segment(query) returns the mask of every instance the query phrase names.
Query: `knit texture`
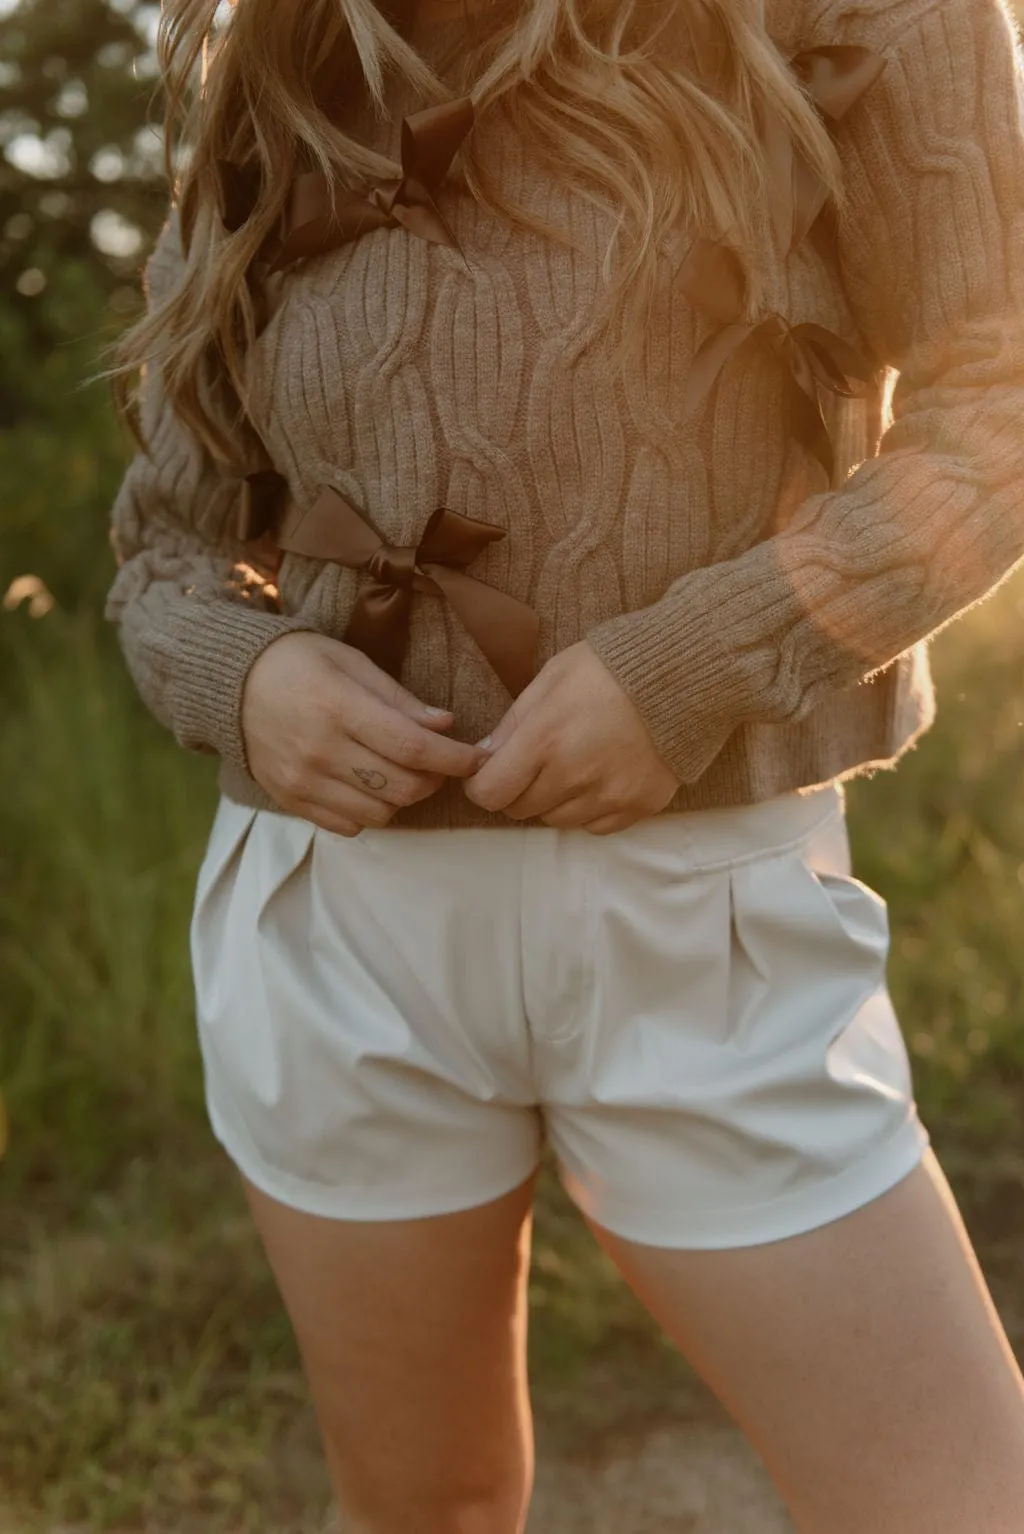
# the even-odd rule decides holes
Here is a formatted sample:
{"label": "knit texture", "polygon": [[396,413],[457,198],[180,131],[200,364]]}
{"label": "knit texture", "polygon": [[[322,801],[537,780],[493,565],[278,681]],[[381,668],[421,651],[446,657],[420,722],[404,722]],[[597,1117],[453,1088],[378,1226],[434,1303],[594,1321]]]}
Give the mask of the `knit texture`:
{"label": "knit texture", "polygon": [[[764,237],[765,310],[826,326],[882,361],[891,390],[828,406],[839,457],[832,484],[793,436],[776,363],[761,352],[729,359],[701,412],[684,422],[678,405],[695,350],[712,328],[672,282],[680,255],[663,254],[664,279],[640,363],[617,367],[593,323],[600,262],[614,216],[548,173],[499,125],[489,132],[486,158],[513,198],[572,231],[580,247],[572,250],[494,218],[452,187],[438,198],[466,256],[391,227],[300,264],[284,279],[282,298],[254,351],[255,421],[297,504],[307,507],[328,483],[358,506],[390,544],[411,545],[439,503],[508,530],[475,560],[470,573],[530,604],[540,616],[538,663],[586,638],[637,706],[660,753],[681,781],[667,812],[744,804],[893,762],[933,718],[926,638],[989,591],[1024,555],[1024,140],[1020,74],[1007,13],[998,0],[769,0],[768,29],[784,56],[817,44],[860,43],[884,55],[886,67],[835,131],[849,194],[849,211],[832,240],[806,239],[784,260]],[[241,693],[253,662],[279,634],[302,628],[341,638],[364,574],[290,554],[279,571],[279,602],[237,569],[247,556],[231,535],[239,485],[213,466],[175,419],[150,376],[143,403],[151,447],[131,462],[112,512],[119,567],[107,605],[143,699],[186,747],[220,754],[223,791],[247,805],[274,807],[249,774],[240,724]],[[454,709],[453,737],[478,740],[505,714],[511,699],[443,599],[416,597],[402,682],[426,702]],[[522,824],[472,805],[454,780],[391,822],[412,827]],[[420,105],[393,89],[389,122],[364,114],[361,136],[398,158],[400,117]],[[147,266],[149,295],[158,301],[181,270],[173,220]],[[450,45],[453,23],[421,23],[414,40],[428,58]]]}

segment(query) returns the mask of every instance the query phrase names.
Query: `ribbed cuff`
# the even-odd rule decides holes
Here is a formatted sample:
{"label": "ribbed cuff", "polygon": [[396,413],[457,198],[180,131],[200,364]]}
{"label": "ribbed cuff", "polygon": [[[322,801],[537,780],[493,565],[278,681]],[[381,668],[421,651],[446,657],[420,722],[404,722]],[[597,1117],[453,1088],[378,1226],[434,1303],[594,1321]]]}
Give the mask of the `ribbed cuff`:
{"label": "ribbed cuff", "polygon": [[191,603],[185,597],[174,622],[169,646],[175,655],[173,726],[178,740],[189,749],[214,751],[226,762],[250,774],[242,728],[242,697],[250,670],[269,645],[289,632],[320,632],[309,620],[269,613],[240,602],[225,600]]}
{"label": "ribbed cuff", "polygon": [[[587,631],[586,639],[638,709],[660,755],[684,785],[696,782],[717,756],[739,721],[739,696],[730,697],[728,665],[704,618],[684,609],[682,602],[663,603],[621,614]],[[732,690],[738,694],[734,677]]]}

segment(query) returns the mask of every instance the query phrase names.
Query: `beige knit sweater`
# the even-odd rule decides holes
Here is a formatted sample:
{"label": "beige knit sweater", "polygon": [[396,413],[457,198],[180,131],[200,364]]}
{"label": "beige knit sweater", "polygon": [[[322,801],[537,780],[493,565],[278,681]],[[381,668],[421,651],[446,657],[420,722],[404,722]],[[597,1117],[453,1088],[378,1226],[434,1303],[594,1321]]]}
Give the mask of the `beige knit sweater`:
{"label": "beige knit sweater", "polygon": [[[635,703],[681,786],[668,811],[748,803],[892,761],[933,717],[926,637],[984,594],[1024,556],[1024,123],[1010,23],[998,0],[768,0],[768,29],[786,58],[813,44],[860,43],[885,56],[885,69],[836,128],[852,213],[837,240],[806,239],[784,260],[765,238],[766,311],[823,325],[875,355],[894,384],[890,418],[880,388],[863,401],[828,403],[839,460],[830,485],[787,421],[776,361],[760,352],[728,360],[702,409],[684,422],[679,405],[695,350],[714,327],[674,285],[671,258],[641,363],[617,369],[591,323],[610,216],[536,169],[518,143],[496,132],[487,154],[514,196],[573,229],[584,249],[571,251],[487,217],[472,199],[447,187],[438,199],[467,257],[398,228],[382,228],[295,267],[257,349],[257,425],[298,506],[334,485],[395,545],[411,545],[440,503],[508,531],[473,563],[470,573],[528,603],[540,617],[537,664],[585,637]],[[150,379],[143,414],[152,446],[129,465],[112,517],[119,567],[107,605],[143,699],[186,747],[220,754],[223,791],[246,804],[274,807],[247,771],[239,707],[247,673],[269,642],[296,627],[342,636],[364,574],[290,553],[279,574],[280,611],[230,578],[245,550],[232,540],[238,484],[215,469],[176,421]],[[506,711],[511,697],[443,599],[415,596],[402,681],[424,701],[454,709],[454,737],[480,739]],[[455,781],[392,822],[418,826],[512,824],[471,804]],[[174,284],[181,263],[172,220],[147,268],[153,300]],[[420,106],[396,95],[391,123],[364,122],[365,135],[397,158],[400,116]],[[436,57],[458,23],[420,23],[416,38],[426,57]]]}

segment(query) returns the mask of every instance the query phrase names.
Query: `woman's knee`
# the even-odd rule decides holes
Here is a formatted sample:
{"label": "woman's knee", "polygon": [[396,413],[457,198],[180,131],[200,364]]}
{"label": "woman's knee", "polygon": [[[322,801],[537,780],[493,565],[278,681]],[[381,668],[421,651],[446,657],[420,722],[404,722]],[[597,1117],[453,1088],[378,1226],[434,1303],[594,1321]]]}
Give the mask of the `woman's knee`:
{"label": "woman's knee", "polygon": [[531,1467],[523,1464],[491,1476],[468,1479],[463,1475],[439,1476],[428,1485],[404,1482],[397,1475],[384,1480],[375,1477],[375,1484],[354,1484],[358,1478],[335,1475],[336,1494],[342,1514],[342,1527],[354,1534],[523,1534],[532,1486]]}

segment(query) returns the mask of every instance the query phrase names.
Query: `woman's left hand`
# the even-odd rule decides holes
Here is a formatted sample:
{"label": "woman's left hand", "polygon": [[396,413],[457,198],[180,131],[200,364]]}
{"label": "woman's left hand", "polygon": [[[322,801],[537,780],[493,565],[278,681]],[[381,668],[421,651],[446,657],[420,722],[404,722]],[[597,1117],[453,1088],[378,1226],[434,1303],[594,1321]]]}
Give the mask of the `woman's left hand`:
{"label": "woman's left hand", "polygon": [[679,781],[660,756],[638,710],[590,645],[584,640],[554,655],[518,697],[488,739],[491,757],[475,774],[463,780],[464,791],[473,803],[516,819],[539,818],[554,828],[580,827],[596,834],[615,832],[662,810],[679,787]]}

